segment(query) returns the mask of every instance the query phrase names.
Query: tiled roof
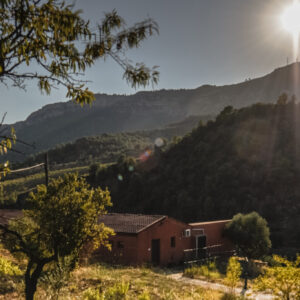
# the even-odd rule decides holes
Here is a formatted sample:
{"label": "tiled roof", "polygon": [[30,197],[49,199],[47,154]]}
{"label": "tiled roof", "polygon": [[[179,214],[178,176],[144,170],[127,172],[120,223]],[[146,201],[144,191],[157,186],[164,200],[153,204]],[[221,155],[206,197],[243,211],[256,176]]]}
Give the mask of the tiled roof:
{"label": "tiled roof", "polygon": [[152,215],[132,214],[128,214],[110,213],[99,217],[99,222],[102,223],[111,228],[117,233],[138,233],[143,230],[159,221],[164,219],[167,216],[159,215]]}

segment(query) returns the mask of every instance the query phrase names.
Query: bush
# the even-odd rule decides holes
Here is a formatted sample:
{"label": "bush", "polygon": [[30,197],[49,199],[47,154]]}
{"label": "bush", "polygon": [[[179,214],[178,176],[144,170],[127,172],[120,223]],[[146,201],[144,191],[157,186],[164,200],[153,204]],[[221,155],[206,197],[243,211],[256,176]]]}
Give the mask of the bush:
{"label": "bush", "polygon": [[150,300],[151,299],[148,291],[147,290],[145,291],[141,294],[138,296],[138,300]]}
{"label": "bush", "polygon": [[104,300],[105,298],[101,295],[99,290],[90,288],[86,290],[83,294],[83,299],[86,300]]}
{"label": "bush", "polygon": [[234,290],[237,286],[240,280],[240,275],[241,277],[242,270],[241,266],[236,257],[231,257],[229,260],[227,268],[226,277],[224,283],[229,286],[231,290],[231,294],[234,295],[235,295],[235,291]]}
{"label": "bush", "polygon": [[19,267],[13,264],[8,260],[1,256],[0,257],[0,277],[9,276],[18,276],[22,275],[22,271],[19,268]]}
{"label": "bush", "polygon": [[16,288],[15,279],[13,277],[22,275],[22,271],[20,270],[18,266],[14,265],[13,263],[1,256],[0,257],[0,294],[4,294],[13,292]]}
{"label": "bush", "polygon": [[194,278],[198,276],[202,276],[210,280],[215,280],[221,278],[221,275],[217,269],[216,264],[215,262],[209,262],[209,263],[199,266],[193,266],[184,270],[184,276],[192,278]]}
{"label": "bush", "polygon": [[122,300],[127,298],[127,294],[129,289],[129,283],[121,282],[123,283],[118,283],[106,290],[104,294],[104,299],[107,300]]}
{"label": "bush", "polygon": [[265,273],[257,278],[254,283],[254,289],[262,291],[271,291],[275,298],[276,299],[282,299],[286,300],[293,299],[300,299],[300,254],[295,261],[290,261],[284,258],[274,254],[273,259],[276,263],[276,265],[269,267],[265,269]]}

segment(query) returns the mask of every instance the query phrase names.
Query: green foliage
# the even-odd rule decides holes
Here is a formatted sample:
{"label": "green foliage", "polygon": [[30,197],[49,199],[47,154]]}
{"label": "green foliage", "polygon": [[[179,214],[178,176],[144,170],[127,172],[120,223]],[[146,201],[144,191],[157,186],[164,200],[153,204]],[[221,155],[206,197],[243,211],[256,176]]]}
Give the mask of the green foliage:
{"label": "green foliage", "polygon": [[21,270],[20,270],[18,266],[14,265],[12,262],[1,256],[0,257],[0,277],[11,276],[18,276],[23,274]]}
{"label": "green foliage", "polygon": [[99,215],[106,213],[106,208],[111,205],[110,196],[108,190],[95,189],[91,189],[84,179],[78,178],[78,174],[70,174],[51,181],[48,187],[42,185],[38,186],[36,193],[31,193],[28,200],[32,209],[23,212],[24,217],[20,219],[12,221],[8,229],[5,225],[0,225],[2,242],[12,253],[25,256],[28,260],[27,269],[25,273],[25,291],[27,299],[32,299],[36,289],[37,282],[43,270],[44,266],[52,262],[58,262],[60,258],[68,256],[72,257],[74,262],[73,266],[83,246],[89,243],[96,247],[103,245],[108,245],[107,240],[108,236],[112,234],[112,230],[97,222]]}
{"label": "green foliage", "polygon": [[[1,136],[0,139],[0,155],[7,154],[7,151],[11,149],[13,144],[16,142],[16,136],[14,128],[11,128],[11,132],[10,135],[6,136]],[[8,161],[4,162],[6,163],[0,164],[0,178],[6,176],[10,171],[9,163]],[[1,126],[3,122],[5,117],[5,113],[4,115],[1,124]],[[1,63],[1,59],[0,61]],[[1,69],[1,65],[0,67]]]}
{"label": "green foliage", "polygon": [[99,289],[94,289],[90,288],[86,290],[83,294],[83,299],[88,300],[124,300],[128,298],[127,296],[129,288],[129,283],[126,283],[122,281],[121,283],[117,283],[112,286],[108,288],[102,293],[101,293]]}
{"label": "green foliage", "polygon": [[247,214],[239,214],[235,215],[231,221],[227,224],[224,231],[224,235],[230,239],[234,244],[237,248],[239,254],[249,259],[253,259],[260,258],[268,253],[268,252],[271,247],[270,234],[268,226],[266,220],[261,217],[258,213],[254,212]]}
{"label": "green foliage", "polygon": [[237,286],[240,281],[240,278],[242,273],[242,269],[240,264],[237,259],[237,257],[230,257],[227,267],[226,276],[225,281],[224,279],[225,284],[229,286],[232,290],[233,291]]}
{"label": "green foliage", "polygon": [[127,294],[129,289],[129,285],[128,281],[127,283],[122,281],[121,283],[116,283],[114,286],[107,289],[104,294],[104,299],[107,300],[123,300],[127,299]]}
{"label": "green foliage", "polygon": [[138,300],[151,300],[149,293],[146,289],[144,292],[143,290],[143,293],[138,296]]}
{"label": "green foliage", "polygon": [[198,266],[193,266],[185,269],[184,272],[184,276],[192,278],[203,277],[204,277],[209,280],[215,280],[221,278],[221,275],[218,270],[215,262],[212,261],[205,264]]}
{"label": "green foliage", "polygon": [[96,289],[90,288],[85,291],[84,291],[83,295],[83,299],[86,300],[104,300],[103,294],[101,294],[99,289]]}
{"label": "green foliage", "polygon": [[[47,270],[43,272],[39,281],[46,291],[49,298],[57,300],[59,296],[62,289],[68,284],[70,277],[70,273],[75,267],[74,257],[70,256],[68,257],[64,257],[58,258],[58,260],[49,266]],[[76,257],[75,260],[76,262]]]}
{"label": "green foliage", "polygon": [[274,254],[273,259],[277,265],[268,267],[265,269],[265,273],[256,279],[254,285],[255,289],[262,291],[271,291],[274,296],[278,299],[291,300],[295,300],[300,299],[300,254],[294,262],[279,256],[275,255]]}
{"label": "green foliage", "polygon": [[[67,97],[81,104],[90,103],[94,100],[94,94],[85,87],[85,83],[79,79],[79,74],[83,72],[97,60],[110,56],[124,69],[124,77],[134,87],[139,84],[145,86],[151,82],[156,83],[159,75],[156,68],[150,69],[141,64],[134,66],[130,65],[122,54],[130,48],[138,48],[143,40],[158,32],[158,26],[153,20],[147,19],[127,29],[124,20],[114,11],[107,13],[101,23],[97,25],[100,35],[100,39],[96,37],[96,33],[92,32],[90,23],[82,18],[80,11],[75,11],[73,6],[59,0],[55,1],[49,0],[45,1],[23,0],[7,0],[1,2],[0,19],[0,82],[12,81],[13,85],[24,88],[24,80],[37,79],[40,90],[49,94],[52,88],[60,84],[67,88]],[[32,72],[32,64],[36,64],[41,68]]]}

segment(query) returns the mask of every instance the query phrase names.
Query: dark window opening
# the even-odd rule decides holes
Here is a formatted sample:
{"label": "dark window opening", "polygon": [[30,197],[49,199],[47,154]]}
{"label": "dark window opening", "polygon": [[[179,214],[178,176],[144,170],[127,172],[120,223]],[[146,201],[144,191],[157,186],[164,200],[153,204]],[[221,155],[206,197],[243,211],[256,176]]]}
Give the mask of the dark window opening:
{"label": "dark window opening", "polygon": [[170,240],[171,247],[175,247],[176,245],[176,243],[175,236],[172,236]]}
{"label": "dark window opening", "polygon": [[124,248],[124,243],[122,241],[118,241],[117,246],[119,248]]}

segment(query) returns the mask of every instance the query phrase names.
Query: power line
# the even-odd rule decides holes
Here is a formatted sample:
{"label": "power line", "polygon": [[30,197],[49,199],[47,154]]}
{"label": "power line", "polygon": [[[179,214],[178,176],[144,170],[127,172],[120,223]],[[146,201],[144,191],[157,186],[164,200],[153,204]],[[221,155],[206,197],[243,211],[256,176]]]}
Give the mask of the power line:
{"label": "power line", "polygon": [[[29,170],[45,165],[45,163],[41,163],[30,167],[18,169],[16,170],[10,170],[8,173],[16,173],[23,172]],[[1,171],[3,172],[0,172],[2,174],[6,173],[8,172]]]}

